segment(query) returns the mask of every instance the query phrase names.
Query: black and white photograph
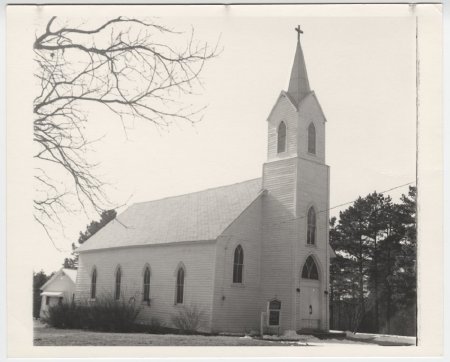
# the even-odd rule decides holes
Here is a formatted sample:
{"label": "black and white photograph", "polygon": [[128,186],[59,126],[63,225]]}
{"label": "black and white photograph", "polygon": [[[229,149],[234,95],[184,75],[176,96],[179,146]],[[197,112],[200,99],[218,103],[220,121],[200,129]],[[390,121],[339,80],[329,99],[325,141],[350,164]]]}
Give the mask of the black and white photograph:
{"label": "black and white photograph", "polygon": [[[442,260],[432,259],[442,253],[441,76],[441,5],[333,5],[73,5],[9,6],[7,10],[8,87],[7,134],[7,301],[9,357],[72,357],[95,356],[80,347],[97,346],[95,357],[143,357],[158,347],[235,347],[226,351],[256,356],[421,356],[442,354]],[[198,349],[198,353],[221,357],[229,354]],[[111,350],[111,346],[145,347],[149,349]],[[183,349],[168,349],[165,356],[183,355]]]}

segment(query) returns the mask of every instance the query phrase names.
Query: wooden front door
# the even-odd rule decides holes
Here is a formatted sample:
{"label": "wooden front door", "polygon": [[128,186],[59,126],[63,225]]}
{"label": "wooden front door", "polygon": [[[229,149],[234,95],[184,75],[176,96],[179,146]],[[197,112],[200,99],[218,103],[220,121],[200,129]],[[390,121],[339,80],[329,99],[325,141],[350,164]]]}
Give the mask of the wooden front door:
{"label": "wooden front door", "polygon": [[305,330],[315,330],[320,329],[320,312],[321,308],[320,293],[320,285],[318,281],[311,281],[303,281],[300,289],[299,302],[299,308],[300,310],[298,324],[298,329]]}

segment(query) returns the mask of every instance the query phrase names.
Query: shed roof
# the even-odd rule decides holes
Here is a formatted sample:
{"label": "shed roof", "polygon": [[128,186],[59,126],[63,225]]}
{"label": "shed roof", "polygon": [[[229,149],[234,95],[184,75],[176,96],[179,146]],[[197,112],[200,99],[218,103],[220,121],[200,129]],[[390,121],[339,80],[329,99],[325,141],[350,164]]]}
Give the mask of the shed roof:
{"label": "shed roof", "polygon": [[146,202],[138,203],[132,205],[81,245],[77,250],[78,252],[117,247],[163,244],[187,241],[200,241],[215,240],[262,192],[262,183],[260,178],[231,185],[208,189],[203,191]]}
{"label": "shed roof", "polygon": [[49,284],[53,283],[54,280],[58,277],[62,275],[66,275],[75,285],[76,283],[77,270],[64,268],[62,268],[55,273],[53,275],[45,284],[40,287],[41,290],[45,289]]}

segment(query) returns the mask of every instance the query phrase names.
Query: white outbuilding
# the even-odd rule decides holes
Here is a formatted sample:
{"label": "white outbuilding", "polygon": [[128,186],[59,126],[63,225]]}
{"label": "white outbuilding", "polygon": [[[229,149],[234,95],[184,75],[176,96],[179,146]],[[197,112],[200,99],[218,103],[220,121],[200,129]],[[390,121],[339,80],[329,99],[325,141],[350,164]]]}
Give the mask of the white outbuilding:
{"label": "white outbuilding", "polygon": [[62,268],[54,274],[41,288],[41,295],[42,299],[40,313],[40,318],[44,317],[49,307],[63,302],[71,302],[74,298],[76,280],[77,270],[71,269]]}

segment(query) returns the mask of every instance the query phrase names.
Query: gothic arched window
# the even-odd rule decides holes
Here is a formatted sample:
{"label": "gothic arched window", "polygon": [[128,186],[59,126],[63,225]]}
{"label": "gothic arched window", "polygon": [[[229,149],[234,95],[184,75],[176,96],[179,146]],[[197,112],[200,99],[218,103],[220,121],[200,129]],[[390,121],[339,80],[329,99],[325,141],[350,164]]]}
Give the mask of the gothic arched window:
{"label": "gothic arched window", "polygon": [[316,152],[316,132],[314,124],[311,122],[308,128],[308,152],[312,154],[315,154]]}
{"label": "gothic arched window", "polygon": [[269,326],[279,326],[280,324],[281,305],[281,301],[275,299],[271,301],[270,300],[268,308],[269,316],[268,321]]}
{"label": "gothic arched window", "polygon": [[243,249],[239,244],[235,249],[234,255],[233,270],[233,283],[242,283],[243,267],[243,262],[244,258]]}
{"label": "gothic arched window", "polygon": [[286,125],[283,120],[279,125],[278,127],[277,136],[278,137],[277,142],[277,153],[281,153],[286,151],[286,129]]}
{"label": "gothic arched window", "polygon": [[315,211],[313,207],[310,207],[308,211],[307,220],[307,244],[314,245],[316,241],[316,215]]}
{"label": "gothic arched window", "polygon": [[91,299],[95,299],[96,297],[96,290],[97,272],[96,267],[94,267],[91,276],[91,292],[90,290]]}
{"label": "gothic arched window", "polygon": [[319,280],[318,270],[317,266],[312,256],[309,256],[306,260],[302,270],[302,278],[307,279]]}
{"label": "gothic arched window", "polygon": [[143,280],[143,301],[150,301],[150,269],[147,265],[145,268]]}
{"label": "gothic arched window", "polygon": [[177,272],[176,291],[176,304],[182,304],[183,302],[184,290],[184,286],[185,272],[183,268],[184,267],[179,267],[178,271]]}
{"label": "gothic arched window", "polygon": [[120,266],[119,266],[116,271],[115,278],[115,291],[114,296],[116,300],[118,300],[120,299],[121,289],[121,277],[122,275]]}

